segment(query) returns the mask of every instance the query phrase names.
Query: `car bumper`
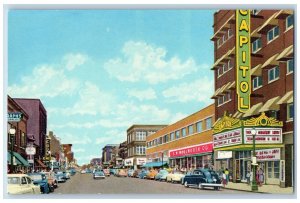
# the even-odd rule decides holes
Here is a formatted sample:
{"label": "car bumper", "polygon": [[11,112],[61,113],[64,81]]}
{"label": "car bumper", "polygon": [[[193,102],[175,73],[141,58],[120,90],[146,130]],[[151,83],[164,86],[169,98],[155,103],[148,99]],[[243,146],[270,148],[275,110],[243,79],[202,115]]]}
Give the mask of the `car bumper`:
{"label": "car bumper", "polygon": [[201,186],[208,187],[219,187],[224,186],[222,184],[218,184],[206,183],[201,183]]}

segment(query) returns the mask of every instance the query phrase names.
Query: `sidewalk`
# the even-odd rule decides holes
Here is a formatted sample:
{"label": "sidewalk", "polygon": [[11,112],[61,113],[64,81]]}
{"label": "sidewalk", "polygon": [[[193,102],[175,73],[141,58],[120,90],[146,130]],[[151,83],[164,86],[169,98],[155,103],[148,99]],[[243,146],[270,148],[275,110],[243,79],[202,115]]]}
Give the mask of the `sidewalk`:
{"label": "sidewalk", "polygon": [[[293,187],[283,188],[281,188],[277,185],[263,185],[260,187],[259,185],[258,189],[258,193],[262,193],[277,194],[288,194],[292,195],[293,193]],[[252,192],[251,189],[251,185],[247,185],[246,183],[237,183],[229,182],[223,189],[237,190],[242,191],[247,191]]]}

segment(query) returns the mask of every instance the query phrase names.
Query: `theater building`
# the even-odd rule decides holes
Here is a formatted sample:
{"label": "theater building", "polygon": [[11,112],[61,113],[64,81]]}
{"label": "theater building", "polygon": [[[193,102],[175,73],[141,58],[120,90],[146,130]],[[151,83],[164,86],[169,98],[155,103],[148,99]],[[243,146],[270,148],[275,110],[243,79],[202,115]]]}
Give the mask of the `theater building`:
{"label": "theater building", "polygon": [[[294,107],[293,103],[294,75],[294,16],[292,10],[253,10],[249,11],[219,10],[214,15],[214,34],[211,39],[214,43],[214,63],[211,69],[214,70],[215,92],[212,97],[215,101],[215,112],[216,120],[213,129],[215,160],[217,169],[229,168],[233,182],[246,182],[246,174],[251,168],[251,160],[253,149],[253,140],[250,130],[255,129],[256,155],[258,166],[263,169],[265,175],[264,184],[275,184],[284,187],[293,186],[294,172]],[[241,22],[241,18],[248,18],[249,22],[246,20]]]}
{"label": "theater building", "polygon": [[197,167],[210,167],[213,163],[213,154],[212,131],[211,127],[215,120],[214,114],[215,110],[214,104],[212,104],[181,120],[166,127],[147,137],[147,143],[146,154],[147,160],[146,167],[160,167],[166,163],[171,167],[175,167],[179,169],[184,169],[188,170]]}

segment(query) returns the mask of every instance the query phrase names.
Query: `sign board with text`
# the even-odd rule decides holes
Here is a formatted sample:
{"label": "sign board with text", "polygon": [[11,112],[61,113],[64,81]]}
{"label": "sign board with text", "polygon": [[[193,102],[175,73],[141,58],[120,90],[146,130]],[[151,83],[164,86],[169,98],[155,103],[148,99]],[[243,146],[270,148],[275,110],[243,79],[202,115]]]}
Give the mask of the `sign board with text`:
{"label": "sign board with text", "polygon": [[146,158],[136,158],[136,165],[144,165],[146,162]]}
{"label": "sign board with text", "polygon": [[[255,139],[255,143],[258,144],[275,144],[282,143],[282,129],[280,128],[255,128],[256,132]],[[244,131],[244,143],[247,144],[253,144],[253,136],[251,133],[251,128],[245,128]]]}
{"label": "sign board with text", "polygon": [[169,156],[170,158],[183,156],[199,154],[203,153],[212,152],[213,150],[213,145],[210,141],[209,143],[199,144],[201,145],[196,145],[188,147],[176,149],[174,150],[170,150],[169,152]]}
{"label": "sign board with text", "polygon": [[232,158],[232,151],[217,151],[217,159],[228,159]]}
{"label": "sign board with text", "polygon": [[280,148],[276,148],[274,149],[255,150],[256,154],[257,161],[275,161],[280,160]]}
{"label": "sign board with text", "polygon": [[128,158],[130,159],[125,159],[124,164],[126,166],[133,166],[133,158]]}
{"label": "sign board with text", "polygon": [[22,118],[22,113],[20,112],[8,112],[7,116],[8,122],[20,122],[20,121]]}
{"label": "sign board with text", "polygon": [[36,150],[35,147],[26,147],[26,149],[25,150],[27,155],[35,155],[36,154]]}
{"label": "sign board with text", "polygon": [[215,148],[223,147],[226,146],[230,146],[237,145],[242,143],[242,131],[240,127],[239,129],[237,129],[221,133],[213,135],[214,147]]}

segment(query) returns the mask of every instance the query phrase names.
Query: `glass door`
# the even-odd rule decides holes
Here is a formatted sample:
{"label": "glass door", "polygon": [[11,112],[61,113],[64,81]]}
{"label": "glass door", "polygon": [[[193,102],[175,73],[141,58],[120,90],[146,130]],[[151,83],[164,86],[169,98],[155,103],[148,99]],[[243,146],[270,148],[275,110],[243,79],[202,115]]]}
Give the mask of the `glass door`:
{"label": "glass door", "polygon": [[267,174],[266,183],[269,184],[278,184],[280,183],[279,179],[279,175],[280,171],[279,173],[280,166],[279,161],[270,161],[268,162],[267,163]]}

